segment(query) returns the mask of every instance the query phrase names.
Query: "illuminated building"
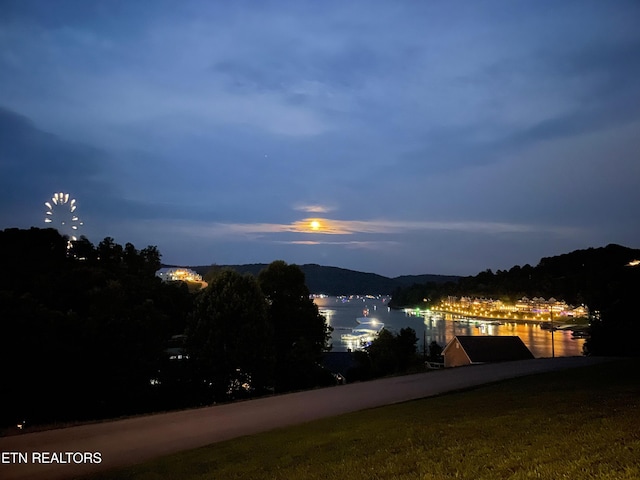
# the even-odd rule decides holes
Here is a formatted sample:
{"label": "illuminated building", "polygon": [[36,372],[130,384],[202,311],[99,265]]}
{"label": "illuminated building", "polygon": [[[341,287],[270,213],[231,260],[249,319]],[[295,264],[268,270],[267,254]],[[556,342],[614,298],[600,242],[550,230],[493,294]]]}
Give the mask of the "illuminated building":
{"label": "illuminated building", "polygon": [[202,282],[202,276],[194,271],[190,269],[181,267],[172,267],[168,268],[163,268],[157,271],[156,275],[164,281],[174,281],[197,282]]}

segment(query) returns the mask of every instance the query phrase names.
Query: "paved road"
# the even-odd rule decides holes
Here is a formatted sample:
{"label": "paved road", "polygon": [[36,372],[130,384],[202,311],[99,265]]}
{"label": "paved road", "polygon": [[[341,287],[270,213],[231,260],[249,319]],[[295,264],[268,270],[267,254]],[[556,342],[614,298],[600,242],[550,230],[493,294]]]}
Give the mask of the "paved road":
{"label": "paved road", "polygon": [[[606,360],[601,358],[578,357],[552,358],[463,367],[289,394],[237,403],[72,427],[0,438],[0,479],[63,479],[116,467],[131,465],[164,455],[194,448],[237,437],[341,414],[426,397],[519,376],[590,365]],[[100,452],[101,463],[33,463],[32,452]],[[27,456],[27,463],[17,463],[20,457],[15,457],[14,463],[7,463],[7,452],[18,452]]]}

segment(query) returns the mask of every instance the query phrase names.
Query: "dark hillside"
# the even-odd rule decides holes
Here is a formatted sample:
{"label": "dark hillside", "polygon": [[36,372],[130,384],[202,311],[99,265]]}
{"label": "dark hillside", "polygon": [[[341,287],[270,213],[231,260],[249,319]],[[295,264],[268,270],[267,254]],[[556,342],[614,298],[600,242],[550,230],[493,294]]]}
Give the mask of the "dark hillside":
{"label": "dark hillside", "polygon": [[474,276],[464,277],[454,283],[439,284],[431,283],[417,284],[396,290],[389,305],[393,308],[425,306],[424,298],[433,303],[449,295],[456,296],[489,297],[512,301],[524,297],[553,297],[575,305],[585,304],[594,315],[590,331],[591,335],[586,344],[586,351],[591,354],[604,355],[640,355],[640,346],[634,334],[639,331],[637,301],[640,290],[640,249],[634,249],[610,243],[605,247],[584,249],[552,257],[542,258],[536,267],[515,265],[509,271],[499,270],[495,273],[490,270],[483,271]]}
{"label": "dark hillside", "polygon": [[448,275],[425,274],[421,275],[406,275],[393,278],[394,282],[397,286],[410,286],[416,284],[432,283],[441,284],[449,282],[457,282],[461,278],[460,276]]}
{"label": "dark hillside", "polygon": [[312,292],[336,295],[363,294],[389,294],[393,291],[394,283],[392,279],[379,275],[371,273],[366,273],[335,267],[327,267],[314,264],[308,264],[301,267],[306,277],[308,287]]}
{"label": "dark hillside", "polygon": [[[320,293],[332,295],[371,294],[390,295],[399,287],[406,287],[418,283],[430,282],[441,283],[449,281],[456,281],[461,277],[430,274],[401,276],[393,278],[386,277],[378,274],[361,272],[342,268],[315,264],[307,264],[299,266],[305,275],[307,286],[312,293]],[[246,264],[244,265],[231,265],[197,266],[187,267],[204,276],[214,269],[229,268],[240,273],[249,273],[257,276],[262,269],[266,268],[267,264]]]}
{"label": "dark hillside", "polygon": [[539,296],[547,298],[552,296],[574,304],[587,303],[591,309],[601,310],[637,285],[638,267],[629,266],[630,262],[640,258],[640,250],[612,244],[605,247],[584,249],[552,257],[542,258],[536,267],[528,265],[521,266],[517,265],[508,270],[484,271],[474,276],[462,277],[459,281],[443,284],[425,282],[400,289],[394,293],[394,306],[416,306],[405,303],[411,299],[434,298],[448,295],[461,296],[492,297],[514,301],[524,296],[532,297]]}

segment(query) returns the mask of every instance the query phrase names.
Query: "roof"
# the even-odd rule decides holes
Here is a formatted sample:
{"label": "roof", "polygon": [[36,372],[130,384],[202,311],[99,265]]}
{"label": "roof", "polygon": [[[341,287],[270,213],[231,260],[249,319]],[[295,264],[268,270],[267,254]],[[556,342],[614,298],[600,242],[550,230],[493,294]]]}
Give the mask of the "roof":
{"label": "roof", "polygon": [[471,362],[476,363],[495,362],[528,359],[534,359],[533,355],[521,339],[517,336],[456,336],[444,349],[443,354],[445,354],[448,347],[457,339],[463,349],[469,358]]}

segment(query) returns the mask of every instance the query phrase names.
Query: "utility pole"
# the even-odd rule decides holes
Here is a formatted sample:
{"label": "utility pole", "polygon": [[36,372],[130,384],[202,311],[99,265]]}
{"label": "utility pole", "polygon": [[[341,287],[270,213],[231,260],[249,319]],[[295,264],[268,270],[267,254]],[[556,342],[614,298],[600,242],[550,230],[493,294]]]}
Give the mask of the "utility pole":
{"label": "utility pole", "polygon": [[551,304],[550,309],[550,320],[551,328],[552,350],[552,358],[555,358],[555,350],[554,335],[554,331],[555,329],[553,325],[553,307]]}

